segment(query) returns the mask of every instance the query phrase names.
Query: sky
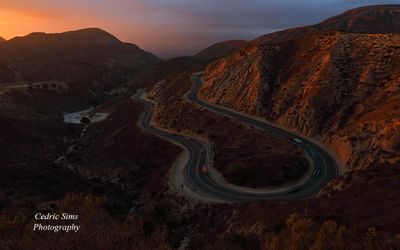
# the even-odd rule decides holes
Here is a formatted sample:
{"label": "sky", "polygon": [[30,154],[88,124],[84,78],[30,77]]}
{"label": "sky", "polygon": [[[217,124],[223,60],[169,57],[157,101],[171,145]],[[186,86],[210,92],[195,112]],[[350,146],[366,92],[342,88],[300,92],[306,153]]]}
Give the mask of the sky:
{"label": "sky", "polygon": [[113,34],[123,41],[136,44],[142,48],[164,58],[185,55],[190,55],[216,42],[234,39],[253,39],[260,35],[292,27],[314,24],[351,8],[368,5],[399,3],[399,1],[348,0],[305,0],[301,1],[287,0],[133,0],[0,0],[0,36],[6,39],[26,35],[32,32],[41,32],[54,33],[90,27],[96,27],[101,28]]}

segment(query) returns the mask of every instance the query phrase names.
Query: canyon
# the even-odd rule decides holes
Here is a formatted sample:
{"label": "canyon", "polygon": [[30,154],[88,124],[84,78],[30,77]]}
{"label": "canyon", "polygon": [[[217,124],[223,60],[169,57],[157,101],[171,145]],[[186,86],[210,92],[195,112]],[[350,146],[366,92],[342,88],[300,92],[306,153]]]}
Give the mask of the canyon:
{"label": "canyon", "polygon": [[[0,218],[0,248],[10,249],[14,246],[24,249],[33,248],[32,241],[50,249],[61,242],[67,247],[74,248],[85,238],[87,248],[113,248],[117,245],[124,249],[135,247],[141,249],[176,249],[183,246],[193,249],[343,249],[350,246],[355,249],[396,249],[400,247],[399,221],[400,137],[400,5],[381,5],[353,9],[315,25],[289,29],[261,36],[251,41],[231,40],[214,44],[194,55],[162,60],[133,44],[125,43],[102,29],[92,28],[55,34],[37,33],[8,40],[0,39]],[[294,142],[195,104],[187,98],[194,74],[204,71],[204,81],[198,95],[204,100],[266,121],[288,129],[322,144],[336,155],[346,171],[335,178],[315,196],[303,200],[287,199],[230,203],[213,203],[187,196],[178,189],[170,188],[171,170],[185,153],[184,149],[141,128],[138,124],[145,106],[131,97],[139,89],[146,89],[148,96],[155,104],[152,125],[175,134],[179,133],[191,140],[199,138],[210,143],[212,165],[226,182],[244,188],[271,188],[290,185],[310,171],[309,155]],[[43,214],[69,213],[78,215],[83,228],[76,235],[64,234],[52,235],[32,233],[31,226],[34,221],[31,215],[39,212]],[[103,121],[72,124],[63,123],[63,114],[89,108],[109,114]]]}

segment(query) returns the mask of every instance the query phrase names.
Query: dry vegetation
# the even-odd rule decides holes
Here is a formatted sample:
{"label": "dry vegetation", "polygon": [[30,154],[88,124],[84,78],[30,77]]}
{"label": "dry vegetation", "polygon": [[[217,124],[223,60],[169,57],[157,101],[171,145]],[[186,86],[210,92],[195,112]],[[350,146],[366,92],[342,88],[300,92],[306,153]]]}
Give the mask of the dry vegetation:
{"label": "dry vegetation", "polygon": [[237,233],[226,233],[213,237],[209,235],[201,239],[193,245],[193,249],[217,249],[221,250],[242,249],[275,249],[306,250],[310,249],[317,250],[328,250],[333,249],[338,250],[342,249],[367,250],[390,249],[398,249],[400,246],[400,234],[395,236],[384,234],[378,231],[373,227],[369,228],[365,233],[359,233],[335,222],[331,220],[319,223],[295,213],[290,215],[284,223],[273,225],[274,221],[271,221],[272,228],[267,228],[260,241],[252,235],[248,235]]}
{"label": "dry vegetation", "polygon": [[[175,234],[171,229],[171,224],[166,219],[168,208],[163,205],[144,213],[133,213],[111,217],[106,211],[106,202],[104,198],[91,195],[78,194],[67,194],[65,198],[59,201],[49,203],[48,209],[41,212],[50,212],[61,213],[67,211],[72,214],[79,214],[79,220],[75,222],[82,227],[77,233],[72,232],[68,233],[34,232],[32,230],[34,221],[30,213],[16,213],[0,214],[0,249],[129,249],[177,249]],[[358,249],[363,250],[398,249],[400,245],[400,234],[386,233],[372,226],[362,230],[349,227],[332,219],[316,220],[297,213],[293,213],[287,217],[269,215],[269,219],[261,223],[261,230],[257,232],[253,231],[256,227],[260,228],[260,223],[256,223],[251,228],[239,227],[237,222],[230,222],[230,229],[223,232],[215,233],[214,231],[221,230],[225,217],[229,216],[229,212],[217,220],[209,218],[211,212],[216,217],[223,207],[216,210],[210,208],[206,209],[197,209],[190,223],[195,223],[200,228],[191,238],[189,249],[283,249],[302,250],[313,249],[317,250],[334,249]],[[214,225],[211,231],[208,225],[205,229],[204,224],[213,223]]]}

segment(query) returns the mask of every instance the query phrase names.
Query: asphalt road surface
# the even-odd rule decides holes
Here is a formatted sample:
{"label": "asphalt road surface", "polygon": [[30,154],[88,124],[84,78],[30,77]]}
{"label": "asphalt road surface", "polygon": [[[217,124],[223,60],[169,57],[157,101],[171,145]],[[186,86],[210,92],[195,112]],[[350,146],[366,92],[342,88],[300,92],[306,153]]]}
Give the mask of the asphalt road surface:
{"label": "asphalt road surface", "polygon": [[188,100],[207,109],[217,112],[228,117],[236,119],[266,131],[266,133],[274,133],[299,145],[309,156],[312,160],[314,169],[308,179],[288,187],[282,188],[263,190],[234,188],[234,187],[219,182],[217,178],[213,178],[209,171],[202,171],[203,166],[208,165],[210,150],[208,143],[200,140],[183,135],[172,133],[153,127],[151,121],[154,107],[152,103],[140,97],[144,90],[139,91],[133,98],[144,103],[145,107],[140,120],[139,125],[146,130],[163,138],[178,144],[189,152],[189,161],[183,172],[184,181],[183,185],[186,190],[195,193],[200,199],[217,201],[222,202],[241,202],[257,200],[283,200],[306,199],[314,196],[333,178],[338,175],[338,165],[332,156],[321,147],[306,138],[296,135],[289,131],[266,123],[243,114],[203,101],[197,97],[197,93],[203,83],[201,72],[193,75],[193,86],[187,96]]}

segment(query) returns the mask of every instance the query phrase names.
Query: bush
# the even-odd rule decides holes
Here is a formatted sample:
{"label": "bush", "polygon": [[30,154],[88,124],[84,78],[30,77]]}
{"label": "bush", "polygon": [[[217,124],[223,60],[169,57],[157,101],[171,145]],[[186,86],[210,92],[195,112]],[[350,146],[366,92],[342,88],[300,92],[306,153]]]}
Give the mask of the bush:
{"label": "bush", "polygon": [[[310,218],[303,217],[296,213],[289,216],[288,217],[284,226],[278,230],[273,227],[265,227],[267,233],[254,235],[248,234],[247,230],[240,229],[240,233],[232,228],[216,237],[208,234],[203,234],[196,243],[190,246],[192,249],[213,249],[224,250],[239,249],[298,250],[345,250],[349,249],[356,250],[389,250],[400,249],[400,233],[395,236],[388,235],[378,231],[373,227],[370,228],[364,233],[352,230],[332,220],[328,220],[321,223],[316,222]],[[272,218],[266,224],[280,224]]]}
{"label": "bush", "polygon": [[308,218],[301,217],[297,214],[291,214],[287,220],[286,228],[277,234],[273,233],[268,234],[264,243],[264,249],[290,249],[294,250],[307,249],[315,250],[336,249],[364,249],[362,250],[371,249],[399,249],[400,245],[400,239],[392,238],[385,234],[377,232],[375,228],[370,228],[364,235],[360,235],[356,232],[347,228],[346,226],[338,225],[335,221],[329,220],[319,224]]}

